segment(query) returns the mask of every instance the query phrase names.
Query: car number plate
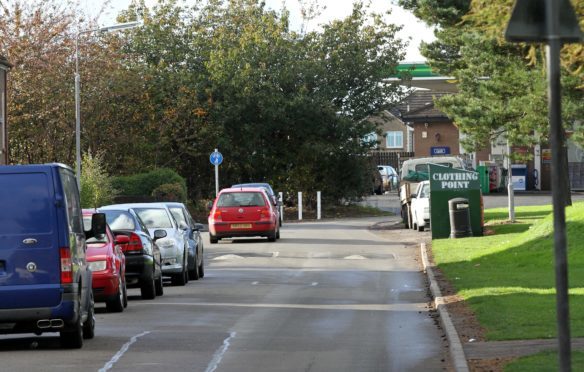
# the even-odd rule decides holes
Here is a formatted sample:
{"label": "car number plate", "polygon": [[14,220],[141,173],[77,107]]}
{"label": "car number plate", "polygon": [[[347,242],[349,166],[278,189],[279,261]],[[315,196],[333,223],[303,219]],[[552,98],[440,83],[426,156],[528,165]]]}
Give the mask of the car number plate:
{"label": "car number plate", "polygon": [[252,227],[252,225],[250,224],[231,224],[231,228],[234,229],[248,229]]}

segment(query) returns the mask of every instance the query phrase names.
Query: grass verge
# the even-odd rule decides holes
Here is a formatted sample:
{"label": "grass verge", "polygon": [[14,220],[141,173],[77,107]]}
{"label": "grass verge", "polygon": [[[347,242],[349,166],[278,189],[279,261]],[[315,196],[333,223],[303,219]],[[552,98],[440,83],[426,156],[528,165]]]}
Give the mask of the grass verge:
{"label": "grass verge", "polygon": [[[475,313],[480,324],[484,327],[486,340],[503,340],[549,338],[556,337],[555,292],[555,278],[553,248],[553,222],[551,206],[516,208],[516,223],[510,224],[504,222],[507,217],[507,209],[493,209],[485,211],[485,219],[490,235],[471,238],[433,240],[432,245],[434,261]],[[566,209],[568,242],[571,323],[572,337],[584,337],[584,203],[580,202]]]}
{"label": "grass verge", "polygon": [[[558,354],[555,352],[547,352],[520,358],[506,365],[504,369],[505,372],[522,372],[526,371],[535,372],[546,372],[558,370]],[[576,371],[580,370],[580,371],[584,370],[584,352],[572,352],[572,370]]]}

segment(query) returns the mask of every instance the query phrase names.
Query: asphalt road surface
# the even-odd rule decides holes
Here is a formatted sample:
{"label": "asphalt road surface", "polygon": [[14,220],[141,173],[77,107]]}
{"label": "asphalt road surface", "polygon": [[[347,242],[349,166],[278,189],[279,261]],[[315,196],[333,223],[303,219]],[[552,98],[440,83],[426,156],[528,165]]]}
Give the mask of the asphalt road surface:
{"label": "asphalt road surface", "polygon": [[388,218],[300,223],[285,223],[279,241],[271,244],[264,239],[247,239],[210,245],[206,235],[206,278],[182,287],[166,285],[164,296],[151,300],[140,300],[138,289],[131,289],[129,306],[122,314],[106,313],[104,304],[98,304],[96,338],[86,341],[82,350],[62,350],[56,334],[0,336],[0,370],[5,371],[239,371],[440,371],[445,369],[446,351],[443,335],[430,308],[425,279],[417,261],[418,241],[423,234],[409,230],[369,230],[369,226],[381,222],[388,223]]}

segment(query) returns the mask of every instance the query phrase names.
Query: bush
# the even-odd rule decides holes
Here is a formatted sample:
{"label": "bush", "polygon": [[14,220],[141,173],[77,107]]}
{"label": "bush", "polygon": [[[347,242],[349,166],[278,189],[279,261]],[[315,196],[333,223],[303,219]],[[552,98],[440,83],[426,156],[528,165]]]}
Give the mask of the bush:
{"label": "bush", "polygon": [[187,198],[186,191],[181,184],[177,183],[167,183],[160,186],[153,190],[152,195],[157,201],[180,202],[185,202]]}
{"label": "bush", "polygon": [[94,156],[90,153],[83,154],[80,185],[81,185],[80,195],[82,208],[93,208],[108,204],[111,204],[118,191],[113,185],[113,180],[106,171],[103,164],[103,154],[98,154]]}
{"label": "bush", "polygon": [[129,196],[152,196],[155,190],[162,185],[171,184],[177,184],[182,190],[180,195],[187,195],[186,180],[173,170],[166,168],[160,168],[149,172],[128,176],[115,177],[113,184],[116,189],[120,190],[120,195]]}

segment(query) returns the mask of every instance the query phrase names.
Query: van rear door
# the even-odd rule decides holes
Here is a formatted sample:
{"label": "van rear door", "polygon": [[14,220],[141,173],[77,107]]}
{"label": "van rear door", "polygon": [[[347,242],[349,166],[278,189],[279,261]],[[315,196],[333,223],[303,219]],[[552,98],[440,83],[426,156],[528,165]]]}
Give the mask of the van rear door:
{"label": "van rear door", "polygon": [[61,301],[60,268],[60,256],[58,240],[58,227],[52,177],[49,167],[25,171],[10,167],[11,171],[0,172],[0,245],[0,307],[5,309],[16,308],[56,307]]}

